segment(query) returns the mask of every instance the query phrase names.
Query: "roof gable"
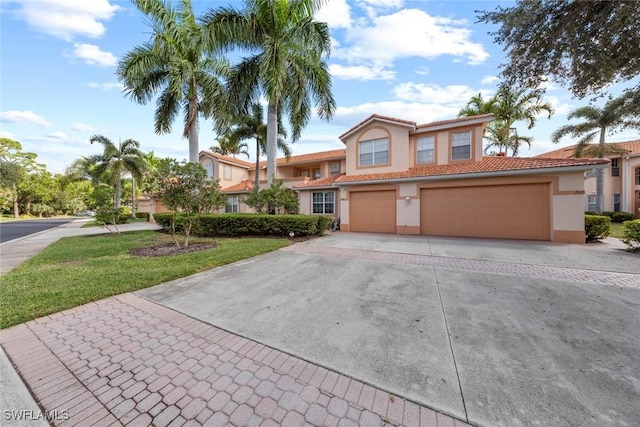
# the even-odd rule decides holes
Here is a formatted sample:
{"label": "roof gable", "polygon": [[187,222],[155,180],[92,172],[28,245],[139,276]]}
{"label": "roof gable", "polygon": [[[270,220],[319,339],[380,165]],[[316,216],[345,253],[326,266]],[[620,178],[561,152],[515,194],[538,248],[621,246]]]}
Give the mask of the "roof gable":
{"label": "roof gable", "polygon": [[399,126],[409,128],[412,132],[416,127],[416,122],[375,114],[373,114],[364,120],[354,126],[338,137],[342,142],[346,142],[345,140],[350,136],[356,132],[372,123],[376,122],[380,122]]}
{"label": "roof gable", "polygon": [[204,156],[207,157],[214,158],[222,162],[238,166],[245,168],[249,168],[254,167],[253,163],[239,159],[234,157],[225,156],[206,150],[200,151],[200,159]]}

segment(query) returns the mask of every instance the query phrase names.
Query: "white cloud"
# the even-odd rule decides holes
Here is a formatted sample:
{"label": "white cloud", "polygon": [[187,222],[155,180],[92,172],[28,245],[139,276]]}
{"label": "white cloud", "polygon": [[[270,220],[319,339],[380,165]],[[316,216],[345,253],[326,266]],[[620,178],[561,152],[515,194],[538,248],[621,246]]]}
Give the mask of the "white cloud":
{"label": "white cloud", "polygon": [[16,135],[11,132],[3,130],[0,130],[0,138],[5,138],[9,139],[16,140]]}
{"label": "white cloud", "polygon": [[12,123],[17,124],[23,124],[36,125],[46,127],[53,125],[42,116],[37,114],[32,111],[13,111],[7,111],[0,113],[0,121]]}
{"label": "white cloud", "polygon": [[470,64],[481,64],[490,56],[483,46],[470,40],[471,32],[466,21],[434,16],[418,9],[404,9],[391,14],[374,17],[367,23],[360,23],[348,29],[342,46],[336,48],[333,54],[335,58],[346,59],[353,62],[372,62],[380,64],[390,64],[397,59],[412,57],[418,57],[432,59],[440,56],[449,55],[465,60]]}
{"label": "white cloud", "polygon": [[94,127],[90,125],[82,123],[75,123],[70,126],[70,128],[75,131],[88,133],[95,131]]}
{"label": "white cloud", "polygon": [[335,77],[347,80],[391,80],[395,78],[395,71],[387,70],[380,66],[366,66],[362,65],[354,66],[345,66],[337,64],[329,64],[329,70],[332,76]]}
{"label": "white cloud", "polygon": [[102,91],[109,91],[115,89],[122,90],[124,87],[121,83],[117,82],[99,83],[95,82],[91,82],[87,84],[91,88],[104,90]]}
{"label": "white cloud", "polygon": [[71,41],[77,36],[97,38],[103,35],[105,31],[105,27],[101,21],[108,20],[122,7],[105,0],[16,0],[22,7],[17,12],[17,16],[26,22],[29,26],[37,31],[60,38],[67,41]]}
{"label": "white cloud", "polygon": [[481,84],[486,85],[492,84],[499,80],[500,79],[496,76],[487,75],[481,80]]}
{"label": "white cloud", "polygon": [[[574,107],[570,104],[561,101],[558,97],[554,96],[543,96],[542,101],[545,102],[549,102],[553,107],[555,111],[554,115],[567,115]],[[547,117],[547,112],[542,112],[538,117]]]}
{"label": "white cloud", "polygon": [[339,124],[343,124],[350,127],[369,116],[373,114],[378,114],[417,122],[418,124],[431,122],[432,121],[456,117],[460,109],[459,107],[442,105],[443,104],[394,101],[382,101],[384,102],[368,103],[350,107],[337,107],[332,123]]}
{"label": "white cloud", "polygon": [[349,28],[351,25],[351,9],[346,0],[330,0],[323,5],[323,7],[316,13],[315,17],[318,21],[325,22],[332,28]]}
{"label": "white cloud", "polygon": [[117,57],[111,53],[106,51],[102,51],[98,46],[89,44],[80,43],[76,43],[72,54],[69,56],[81,59],[87,64],[105,67],[114,66],[117,64]]}
{"label": "white cloud", "polygon": [[32,137],[26,138],[27,141],[42,142],[63,142],[61,141],[67,142],[69,136],[65,132],[59,131],[55,131],[45,136],[39,137]]}
{"label": "white cloud", "polygon": [[427,75],[431,72],[430,71],[429,67],[425,66],[422,66],[414,70],[415,73],[419,75]]}
{"label": "white cloud", "polygon": [[408,82],[398,85],[393,90],[394,95],[400,100],[407,101],[420,101],[453,106],[460,109],[468,102],[470,98],[482,92],[483,96],[491,93],[485,90],[477,90],[465,85],[451,85],[444,87],[438,85]]}

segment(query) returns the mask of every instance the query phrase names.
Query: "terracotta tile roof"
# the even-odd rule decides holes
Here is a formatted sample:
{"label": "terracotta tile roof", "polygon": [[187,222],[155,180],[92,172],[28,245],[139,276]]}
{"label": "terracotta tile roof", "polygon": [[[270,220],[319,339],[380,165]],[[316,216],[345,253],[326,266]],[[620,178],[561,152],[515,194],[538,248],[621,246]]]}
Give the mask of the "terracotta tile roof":
{"label": "terracotta tile roof", "polygon": [[341,176],[335,182],[340,183],[385,180],[426,177],[449,176],[473,174],[477,174],[545,169],[582,166],[586,167],[610,163],[605,159],[553,159],[531,158],[518,158],[493,156],[483,157],[482,162],[473,162],[443,165],[423,166],[412,168],[407,171],[402,172]]}
{"label": "terracotta tile roof", "polygon": [[419,129],[433,127],[443,126],[451,124],[458,124],[463,123],[469,121],[476,121],[482,119],[489,119],[486,121],[490,121],[493,117],[493,114],[481,114],[483,115],[468,116],[445,120],[436,121],[424,124],[421,124],[416,127]]}
{"label": "terracotta tile roof", "polygon": [[233,157],[225,156],[206,150],[202,150],[199,155],[203,155],[209,156],[215,158],[224,162],[235,164],[239,166],[246,167],[254,167],[255,165],[254,163],[246,161]]}
{"label": "terracotta tile roof", "polygon": [[294,186],[297,190],[299,188],[320,187],[329,187],[340,177],[345,175],[343,172],[342,174],[328,177],[315,180],[307,181]]}
{"label": "terracotta tile roof", "polygon": [[394,122],[403,125],[408,125],[413,128],[417,127],[416,126],[416,122],[396,118],[392,117],[375,114],[371,115],[351,128],[338,137],[341,140],[348,135],[371,121],[378,120]]}
{"label": "terracotta tile roof", "polygon": [[252,190],[253,188],[253,182],[250,180],[245,180],[239,183],[222,189],[221,191],[225,193],[242,192],[248,192]]}
{"label": "terracotta tile roof", "polygon": [[[287,161],[286,157],[281,157],[277,159],[277,165],[287,165],[313,162],[337,159],[341,159],[346,158],[346,149],[338,149],[329,151],[319,152],[304,154],[292,156]],[[260,168],[266,167],[266,161],[260,161]]]}
{"label": "terracotta tile roof", "polygon": [[[560,159],[569,158],[573,157],[576,145],[569,146],[535,156],[537,158],[551,158]],[[613,147],[624,150],[627,150],[628,154],[640,154],[640,139],[630,141],[614,143],[607,143],[607,145]],[[589,144],[594,146],[598,144],[596,144]]]}

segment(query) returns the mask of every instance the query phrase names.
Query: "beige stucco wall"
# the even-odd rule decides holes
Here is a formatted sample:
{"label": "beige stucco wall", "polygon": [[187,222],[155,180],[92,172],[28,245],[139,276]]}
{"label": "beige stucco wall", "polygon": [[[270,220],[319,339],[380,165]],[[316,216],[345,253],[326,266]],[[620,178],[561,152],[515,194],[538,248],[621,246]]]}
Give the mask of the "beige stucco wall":
{"label": "beige stucco wall", "polygon": [[[350,137],[346,143],[346,175],[356,175],[405,171],[410,167],[409,162],[410,158],[409,153],[409,134],[408,129],[403,127],[390,125],[382,125],[378,123],[373,123],[362,131]],[[386,166],[375,165],[373,166],[359,167],[358,142],[389,137],[389,155],[390,165]]]}
{"label": "beige stucco wall", "polygon": [[311,191],[300,191],[299,193],[298,191],[299,209],[301,214],[311,214]]}

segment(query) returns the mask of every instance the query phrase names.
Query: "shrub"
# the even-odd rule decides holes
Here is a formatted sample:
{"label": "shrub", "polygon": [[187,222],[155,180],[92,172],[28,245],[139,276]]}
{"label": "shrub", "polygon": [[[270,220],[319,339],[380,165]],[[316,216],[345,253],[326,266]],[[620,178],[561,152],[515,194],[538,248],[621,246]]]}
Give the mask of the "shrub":
{"label": "shrub", "polygon": [[318,216],[318,234],[320,235],[324,235],[324,233],[329,227],[333,219],[332,217],[326,216]]}
{"label": "shrub", "polygon": [[150,215],[150,213],[148,212],[136,212],[136,218],[140,218],[145,219],[148,221],[149,221]]}
{"label": "shrub", "polygon": [[625,221],[622,226],[623,230],[623,237],[622,241],[627,245],[628,245],[630,250],[636,251],[640,250],[640,218],[635,220]]}
{"label": "shrub", "polygon": [[585,211],[585,215],[599,215],[594,211]]}
{"label": "shrub", "polygon": [[246,205],[255,209],[256,213],[264,213],[281,214],[285,213],[292,214],[297,214],[299,207],[299,202],[296,193],[292,190],[283,186],[282,182],[279,181],[272,184],[269,188],[261,190],[255,187],[243,201]]}
{"label": "shrub", "polygon": [[130,209],[126,210],[128,209],[122,207],[118,209],[109,207],[110,208],[101,208],[96,211],[95,220],[106,225],[123,224],[127,222],[131,215]]}
{"label": "shrub", "polygon": [[610,232],[610,225],[611,221],[609,217],[605,216],[597,215],[584,215],[585,226],[586,240],[588,242],[596,241],[609,236]]}
{"label": "shrub", "polygon": [[626,221],[630,221],[634,220],[634,215],[630,213],[626,212],[614,212],[611,217],[613,223],[614,222],[619,223],[623,223]]}
{"label": "shrub", "polygon": [[613,220],[614,214],[617,212],[611,211],[603,211],[602,214],[603,216],[607,216],[608,217],[612,220]]}
{"label": "shrub", "polygon": [[[199,217],[197,223],[194,227],[194,234],[204,237],[227,236],[291,236],[291,232],[295,236],[323,235],[330,218],[326,217],[307,215],[279,215],[257,214],[204,214]],[[171,231],[174,213],[162,213],[154,215],[156,223],[166,230]],[[176,217],[176,223],[179,228],[185,214],[177,212]]]}

